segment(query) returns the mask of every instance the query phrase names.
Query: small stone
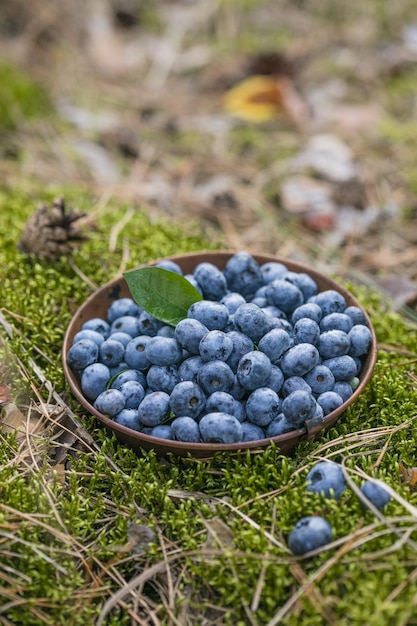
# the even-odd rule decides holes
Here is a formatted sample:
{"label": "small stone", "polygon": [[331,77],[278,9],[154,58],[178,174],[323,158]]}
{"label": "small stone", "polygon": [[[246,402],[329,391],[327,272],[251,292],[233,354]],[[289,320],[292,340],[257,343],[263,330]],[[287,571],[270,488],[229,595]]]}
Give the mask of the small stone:
{"label": "small stone", "polygon": [[354,161],[350,148],[337,137],[330,134],[318,134],[311,138],[306,147],[300,154],[294,158],[293,165],[296,170],[307,168],[311,168],[320,176],[329,181],[337,183],[348,181],[357,177],[357,167]]}

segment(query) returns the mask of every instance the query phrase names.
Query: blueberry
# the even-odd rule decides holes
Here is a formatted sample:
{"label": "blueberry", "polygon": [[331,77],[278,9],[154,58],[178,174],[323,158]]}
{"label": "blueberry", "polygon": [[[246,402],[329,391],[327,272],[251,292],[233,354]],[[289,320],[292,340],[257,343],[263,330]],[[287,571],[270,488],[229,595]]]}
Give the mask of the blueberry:
{"label": "blueberry", "polygon": [[252,340],[244,334],[236,330],[233,330],[227,333],[228,338],[231,339],[233,345],[231,354],[227,361],[228,364],[235,373],[239,362],[242,356],[249,352],[254,351],[254,344]]}
{"label": "blueberry", "polygon": [[205,410],[207,413],[218,412],[227,413],[236,417],[241,423],[245,418],[245,409],[241,402],[240,402],[229,393],[221,391],[215,391],[207,399]]}
{"label": "blueberry", "polygon": [[191,381],[182,381],[177,384],[171,392],[169,401],[171,411],[177,416],[188,416],[196,419],[203,411],[206,403],[206,398],[201,388],[198,384]]}
{"label": "blueberry", "polygon": [[229,365],[222,361],[211,361],[204,364],[200,369],[197,378],[197,382],[202,388],[206,395],[210,395],[215,391],[223,391],[230,392],[234,384],[235,379],[234,374]]}
{"label": "blueberry", "polygon": [[360,489],[367,499],[370,500],[373,505],[379,509],[383,508],[387,505],[391,498],[390,494],[379,484],[371,480],[367,480],[361,485]]}
{"label": "blueberry", "polygon": [[265,438],[265,431],[259,426],[249,421],[244,421],[241,423],[242,427],[242,441],[244,442],[261,440]]}
{"label": "blueberry", "polygon": [[240,294],[236,292],[230,292],[221,298],[221,303],[225,305],[232,316],[235,312],[241,305],[246,303],[245,298]]}
{"label": "blueberry", "polygon": [[293,392],[297,390],[302,390],[312,394],[312,390],[311,388],[303,377],[299,376],[291,376],[284,380],[282,388],[282,394],[284,398]]}
{"label": "blueberry", "polygon": [[106,339],[110,333],[110,325],[104,320],[100,318],[92,318],[83,323],[82,327],[82,331],[86,329],[95,331],[102,334]]}
{"label": "blueberry", "polygon": [[353,377],[353,378],[349,380],[349,385],[351,386],[352,390],[352,391],[356,390],[360,383],[360,381],[358,377]]}
{"label": "blueberry", "polygon": [[284,277],[288,272],[288,268],[284,264],[277,262],[268,262],[262,265],[261,264],[261,269],[262,277],[265,283],[269,283],[276,279]]}
{"label": "blueberry", "polygon": [[269,358],[272,363],[276,364],[280,360],[282,356],[293,344],[293,340],[286,330],[279,328],[273,328],[262,337],[258,345],[259,350],[265,353]]}
{"label": "blueberry", "polygon": [[173,420],[171,424],[173,439],[176,440],[186,442],[200,442],[200,432],[199,427],[196,421],[192,418],[188,416],[180,416]]}
{"label": "blueberry", "polygon": [[234,322],[236,329],[246,335],[256,343],[270,330],[270,318],[266,313],[255,304],[251,303],[247,303],[240,306],[234,314]]}
{"label": "blueberry", "polygon": [[280,368],[276,365],[272,364],[271,368],[271,372],[269,380],[267,386],[278,394],[281,390],[283,386],[284,380],[284,376]]}
{"label": "blueberry", "polygon": [[106,389],[105,391],[101,392],[95,401],[94,405],[97,409],[99,411],[105,415],[114,416],[120,412],[125,406],[125,399],[123,395],[120,390],[114,389]]}
{"label": "blueberry", "polygon": [[175,337],[175,327],[165,324],[159,328],[157,332],[157,336],[159,336],[173,338]]}
{"label": "blueberry", "polygon": [[67,356],[67,364],[74,370],[82,370],[91,364],[97,361],[99,351],[99,347],[96,342],[89,339],[81,339],[81,340],[72,345],[68,351]]}
{"label": "blueberry", "polygon": [[103,363],[107,365],[112,368],[118,365],[124,358],[125,346],[120,342],[111,338],[111,336],[103,342],[99,348],[99,360]]}
{"label": "blueberry", "polygon": [[[287,316],[285,312],[281,309],[278,307],[274,305],[267,304],[267,305],[262,307],[262,310],[271,317],[281,319],[287,321]],[[275,321],[276,327],[280,327],[279,326]]]}
{"label": "blueberry", "polygon": [[133,316],[121,316],[123,317],[116,318],[111,325],[110,332],[112,334],[116,332],[122,332],[134,337],[140,334],[139,329],[139,321],[137,317]]}
{"label": "blueberry", "polygon": [[110,377],[112,378],[128,368],[128,364],[124,361],[122,361],[116,365],[112,367],[109,367],[110,373]]}
{"label": "blueberry", "polygon": [[339,313],[331,313],[327,315],[322,318],[319,325],[321,332],[324,332],[332,330],[340,330],[348,333],[352,327],[353,323],[350,317],[345,313]]}
{"label": "blueberry", "polygon": [[335,383],[335,379],[330,369],[324,365],[317,365],[305,375],[305,380],[310,387],[313,393],[318,395],[324,392],[332,391]]}
{"label": "blueberry", "polygon": [[144,373],[138,370],[129,368],[122,371],[112,380],[111,384],[111,388],[119,388],[124,383],[131,380],[139,382],[144,388],[146,385],[146,379]]}
{"label": "blueberry", "polygon": [[235,443],[241,441],[243,432],[241,424],[234,416],[220,412],[214,412],[206,414],[202,417],[199,423],[200,434],[203,442],[208,443],[215,443],[226,444]]}
{"label": "blueberry", "polygon": [[237,370],[237,377],[240,384],[246,389],[250,391],[254,390],[257,388],[268,384],[271,374],[272,365],[270,360],[266,354],[259,350],[257,351],[252,351],[247,353],[240,359]]}
{"label": "blueberry", "polygon": [[346,303],[344,297],[340,293],[335,290],[329,289],[331,290],[325,290],[319,293],[313,297],[313,301],[321,307],[324,316],[335,312],[344,312],[346,307]]}
{"label": "blueberry", "polygon": [[185,359],[180,365],[178,369],[179,376],[180,380],[189,380],[197,383],[198,374],[204,362],[200,356],[193,356]]}
{"label": "blueberry", "polygon": [[72,343],[74,344],[83,339],[88,339],[94,342],[99,346],[102,344],[105,339],[103,334],[99,333],[96,331],[88,329],[84,329],[77,332],[74,336]]}
{"label": "blueberry", "polygon": [[196,266],[193,272],[194,277],[203,292],[203,297],[207,300],[213,300],[220,301],[225,295],[227,291],[227,281],[222,271],[212,263],[206,262],[202,262]]}
{"label": "blueberry", "polygon": [[299,319],[308,318],[313,320],[319,324],[323,316],[323,312],[319,305],[312,302],[307,302],[297,307],[292,313],[291,320],[294,325]]}
{"label": "blueberry", "polygon": [[317,365],[319,360],[319,353],[316,347],[308,343],[299,343],[288,350],[283,356],[280,363],[280,366],[283,372],[286,377],[295,376],[303,376]]}
{"label": "blueberry", "polygon": [[141,431],[141,423],[140,423],[137,409],[129,408],[124,408],[116,415],[113,418],[114,421],[119,424],[137,431]]}
{"label": "blueberry", "polygon": [[294,555],[302,555],[318,548],[331,542],[332,538],[332,528],[328,521],[322,517],[318,516],[305,516],[299,520],[289,534],[287,541],[288,547]]}
{"label": "blueberry", "polygon": [[343,400],[340,395],[333,391],[326,391],[322,393],[317,397],[317,403],[322,407],[324,415],[327,415],[338,408],[343,404]]}
{"label": "blueberry", "polygon": [[243,402],[249,392],[240,383],[237,377],[237,375],[234,375],[234,381],[232,386],[229,392],[235,399]]}
{"label": "blueberry", "polygon": [[341,381],[337,381],[334,385],[332,390],[336,393],[342,398],[343,402],[345,402],[352,396],[353,392],[352,386],[347,382]]}
{"label": "blueberry", "polygon": [[365,315],[363,311],[358,307],[354,305],[353,305],[346,307],[345,311],[344,311],[346,315],[348,315],[352,321],[353,326],[354,325],[361,324],[363,325],[367,325],[367,320]]}
{"label": "blueberry", "polygon": [[260,287],[259,287],[250,301],[253,302],[253,300],[258,298],[262,298],[266,297],[267,284],[264,284]]}
{"label": "blueberry", "polygon": [[360,324],[355,324],[351,329],[348,334],[350,342],[350,347],[349,354],[354,357],[358,357],[365,356],[369,351],[371,347],[372,339],[372,335],[370,330],[367,326]]}
{"label": "blueberry", "polygon": [[159,336],[155,336],[150,339],[145,348],[145,354],[148,361],[154,365],[165,366],[178,364],[182,359],[182,348],[178,341],[174,338]]}
{"label": "blueberry", "polygon": [[183,272],[181,268],[175,261],[168,259],[164,259],[155,264],[155,266],[165,270],[173,272],[180,275],[183,275]]}
{"label": "blueberry", "polygon": [[203,296],[203,292],[200,286],[193,275],[194,274],[187,274],[183,277],[201,294],[199,295]]}
{"label": "blueberry", "polygon": [[196,319],[190,318],[185,318],[178,323],[175,329],[175,337],[181,346],[192,354],[197,355],[199,354],[199,345],[202,338],[210,330],[203,323]]}
{"label": "blueberry", "polygon": [[110,371],[108,367],[101,363],[94,363],[88,366],[82,371],[80,386],[85,396],[90,400],[94,400],[105,390],[110,377]]}
{"label": "blueberry", "polygon": [[266,296],[256,296],[248,302],[255,305],[259,308],[263,310],[265,307],[269,306],[267,301]]}
{"label": "blueberry", "polygon": [[316,400],[312,394],[301,390],[290,393],[282,402],[282,412],[289,422],[298,428],[307,420],[314,417],[316,409]]}
{"label": "blueberry", "polygon": [[301,290],[295,285],[283,279],[276,279],[268,285],[267,293],[266,291],[268,303],[278,307],[287,313],[291,313],[298,307],[304,303],[304,298]]}
{"label": "blueberry", "polygon": [[151,429],[150,435],[156,437],[163,439],[172,440],[174,439],[171,426],[166,424],[162,424],[156,426]]}
{"label": "blueberry", "polygon": [[120,342],[121,343],[125,346],[127,345],[132,338],[132,336],[127,333],[120,331],[115,331],[109,335],[109,339],[115,340]]}
{"label": "blueberry", "polygon": [[293,332],[293,327],[291,323],[286,319],[274,317],[272,317],[270,327],[271,325],[271,330],[275,328],[285,330],[292,338]]}
{"label": "blueberry", "polygon": [[130,409],[137,409],[140,403],[143,399],[145,395],[145,391],[143,385],[137,381],[131,380],[123,383],[119,388],[119,390],[122,394],[125,400],[125,408]]}
{"label": "blueberry", "polygon": [[269,423],[266,429],[266,437],[274,437],[279,436],[285,433],[295,430],[295,425],[287,419],[283,413],[281,413]]}
{"label": "blueberry", "polygon": [[293,272],[289,271],[285,274],[284,279],[298,287],[302,293],[304,301],[306,301],[310,298],[316,295],[318,291],[318,286],[314,279],[306,273],[302,272]]}
{"label": "blueberry", "polygon": [[147,370],[151,364],[146,355],[146,346],[151,341],[151,337],[143,334],[132,339],[125,347],[125,360],[130,368],[140,370]]}
{"label": "blueberry", "polygon": [[146,426],[153,427],[160,424],[169,416],[170,410],[170,405],[169,403],[170,397],[167,393],[160,391],[154,391],[145,396],[138,408],[138,414],[140,422]]}
{"label": "blueberry", "polygon": [[345,381],[350,382],[358,373],[358,367],[356,362],[351,356],[347,355],[341,355],[343,356],[334,357],[323,361],[323,365],[326,365],[332,372],[334,376],[336,381]]}
{"label": "blueberry", "polygon": [[154,365],[149,368],[146,377],[146,382],[148,387],[154,391],[164,391],[169,394],[171,393],[176,384],[180,383],[180,374],[177,366],[173,365],[163,366]]}
{"label": "blueberry", "polygon": [[318,343],[320,335],[320,329],[318,324],[313,320],[309,318],[302,318],[297,321],[294,325],[294,329],[293,340],[295,344],[304,343],[310,343],[314,345]]}
{"label": "blueberry", "polygon": [[219,302],[205,300],[201,300],[192,304],[188,310],[187,317],[192,319],[196,319],[206,326],[208,330],[224,330],[229,320],[229,312],[226,306]]}
{"label": "blueberry", "polygon": [[281,413],[281,401],[276,392],[269,388],[265,387],[260,387],[251,392],[247,400],[245,407],[247,419],[261,427],[266,426]]}
{"label": "blueberry", "polygon": [[319,420],[322,421],[324,416],[324,412],[321,406],[316,402],[316,409],[313,419],[319,421]]}
{"label": "blueberry", "polygon": [[320,355],[324,359],[328,359],[339,356],[346,355],[350,349],[350,340],[348,334],[343,331],[337,330],[332,330],[321,333],[317,345]]}
{"label": "blueberry", "polygon": [[199,352],[204,362],[215,360],[227,361],[231,354],[233,349],[233,342],[227,334],[219,330],[212,330],[205,334],[201,340],[199,346]]}
{"label": "blueberry", "polygon": [[331,461],[321,461],[314,466],[309,472],[306,479],[307,484],[306,489],[310,492],[320,493],[325,497],[338,499],[346,488],[346,482],[342,468],[339,464]]}
{"label": "blueberry", "polygon": [[107,311],[107,320],[111,325],[117,318],[127,316],[132,316],[137,317],[141,311],[140,307],[130,298],[126,297],[114,300],[109,307]]}
{"label": "blueberry", "polygon": [[263,278],[261,269],[259,265],[252,255],[244,251],[235,253],[227,262],[223,273],[227,281],[228,289],[242,294],[247,300],[254,296],[258,288],[262,286],[263,282]]}
{"label": "blueberry", "polygon": [[144,335],[152,337],[156,336],[163,323],[150,314],[142,310],[137,321],[138,327],[138,331],[134,335]]}

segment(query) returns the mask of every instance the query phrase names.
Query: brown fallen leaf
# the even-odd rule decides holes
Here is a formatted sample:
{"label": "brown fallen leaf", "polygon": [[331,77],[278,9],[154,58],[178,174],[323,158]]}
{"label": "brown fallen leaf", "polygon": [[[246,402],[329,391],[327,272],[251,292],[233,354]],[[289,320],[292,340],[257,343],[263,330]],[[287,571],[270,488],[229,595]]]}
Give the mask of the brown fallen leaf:
{"label": "brown fallen leaf", "polygon": [[145,551],[149,548],[149,544],[156,542],[156,535],[154,531],[149,527],[145,525],[138,523],[134,521],[130,521],[128,524],[127,535],[128,533],[128,543],[130,548],[133,553],[140,553]]}
{"label": "brown fallen leaf", "polygon": [[18,442],[24,440],[27,435],[41,434],[45,430],[45,426],[37,413],[31,412],[27,414],[22,413],[18,406],[12,402],[3,407],[1,415],[0,424],[4,433],[11,433],[16,432]]}
{"label": "brown fallen leaf", "polygon": [[414,491],[417,483],[417,467],[406,467],[401,463],[399,463],[399,470],[402,480],[407,483],[411,491]]}
{"label": "brown fallen leaf", "polygon": [[202,547],[203,550],[214,548],[220,548],[225,549],[233,546],[234,540],[233,532],[227,524],[217,517],[210,520],[203,520],[205,526],[208,532],[207,538]]}

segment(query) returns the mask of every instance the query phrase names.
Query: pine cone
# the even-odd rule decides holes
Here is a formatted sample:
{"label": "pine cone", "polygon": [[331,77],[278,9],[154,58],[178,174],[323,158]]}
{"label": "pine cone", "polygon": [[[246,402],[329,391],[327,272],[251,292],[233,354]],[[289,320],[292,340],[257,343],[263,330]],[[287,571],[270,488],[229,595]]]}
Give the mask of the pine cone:
{"label": "pine cone", "polygon": [[61,256],[70,255],[77,244],[86,239],[79,231],[74,223],[86,214],[71,208],[67,211],[63,197],[55,199],[51,208],[42,202],[38,208],[25,224],[18,247],[22,251],[28,254],[32,254],[39,258],[50,260],[56,260]]}

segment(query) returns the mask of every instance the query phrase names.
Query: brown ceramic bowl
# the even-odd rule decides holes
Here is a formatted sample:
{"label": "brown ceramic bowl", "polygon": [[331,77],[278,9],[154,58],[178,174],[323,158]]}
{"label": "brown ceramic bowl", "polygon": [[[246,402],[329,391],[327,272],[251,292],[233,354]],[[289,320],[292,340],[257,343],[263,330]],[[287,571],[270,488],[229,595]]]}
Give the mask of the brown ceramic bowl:
{"label": "brown ceramic bowl", "polygon": [[[83,395],[76,375],[67,365],[66,356],[76,334],[84,322],[93,317],[106,317],[106,311],[113,300],[122,297],[132,297],[123,276],[116,277],[93,293],[76,312],[66,331],[62,352],[64,373],[74,395],[87,411],[97,417],[107,430],[115,434],[118,440],[137,452],[154,450],[159,457],[171,453],[180,456],[186,456],[190,454],[194,457],[203,458],[210,458],[218,451],[228,451],[247,450],[258,451],[266,447],[273,441],[283,454],[289,454],[300,441],[317,437],[321,431],[333,425],[348,406],[354,403],[370,380],[376,361],[376,339],[374,330],[366,312],[355,297],[335,281],[306,265],[285,259],[268,255],[254,254],[254,258],[261,264],[273,261],[284,263],[290,271],[308,273],[316,282],[320,291],[334,288],[344,296],[348,306],[355,305],[363,310],[372,334],[372,346],[364,362],[359,378],[360,382],[353,394],[343,405],[320,420],[308,420],[304,427],[276,437],[255,441],[230,444],[187,443],[163,439],[144,434],[118,424],[95,409]],[[225,266],[227,261],[234,253],[230,251],[205,251],[168,257],[179,264],[185,274],[193,271],[197,264],[204,261],[213,263],[222,270]],[[151,266],[162,259],[156,259]]]}

